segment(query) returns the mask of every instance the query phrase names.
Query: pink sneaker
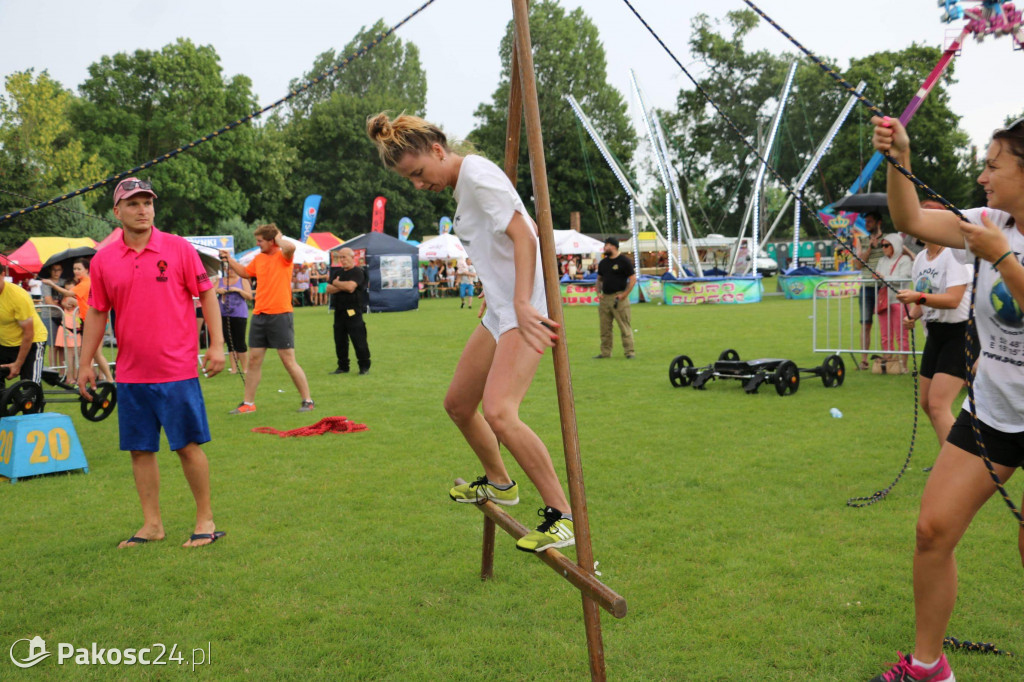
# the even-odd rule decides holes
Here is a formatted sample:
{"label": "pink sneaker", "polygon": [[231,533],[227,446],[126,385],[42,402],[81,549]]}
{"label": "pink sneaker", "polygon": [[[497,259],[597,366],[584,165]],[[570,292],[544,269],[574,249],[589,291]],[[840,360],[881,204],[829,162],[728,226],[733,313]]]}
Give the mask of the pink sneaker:
{"label": "pink sneaker", "polygon": [[870,682],[956,682],[944,653],[933,668],[927,669],[914,665],[911,656],[905,656],[900,652],[898,652],[899,661],[889,670],[873,678]]}

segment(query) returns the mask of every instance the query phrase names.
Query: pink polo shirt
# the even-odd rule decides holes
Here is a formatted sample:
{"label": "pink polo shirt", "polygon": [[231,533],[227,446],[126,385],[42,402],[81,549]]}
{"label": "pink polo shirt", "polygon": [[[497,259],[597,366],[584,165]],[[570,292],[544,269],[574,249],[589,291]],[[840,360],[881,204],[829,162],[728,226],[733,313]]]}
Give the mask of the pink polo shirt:
{"label": "pink polo shirt", "polygon": [[90,271],[92,282],[88,304],[103,312],[113,309],[115,313],[115,334],[118,342],[117,381],[121,383],[162,383],[197,378],[198,338],[193,298],[212,287],[195,247],[180,237],[162,232],[153,227],[149,243],[138,253],[124,244],[123,238],[100,250],[92,259]]}

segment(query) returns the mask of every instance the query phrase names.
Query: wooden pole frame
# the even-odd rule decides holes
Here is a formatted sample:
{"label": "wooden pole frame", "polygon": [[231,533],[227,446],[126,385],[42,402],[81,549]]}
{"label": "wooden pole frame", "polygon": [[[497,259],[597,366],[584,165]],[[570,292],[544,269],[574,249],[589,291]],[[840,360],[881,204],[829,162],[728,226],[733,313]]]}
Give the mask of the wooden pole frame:
{"label": "wooden pole frame", "polygon": [[[512,184],[516,185],[522,121],[525,113],[526,129],[548,315],[557,325],[558,341],[552,351],[570,503],[575,531],[577,559],[576,565],[554,548],[538,553],[538,557],[559,573],[581,592],[589,661],[592,680],[603,682],[606,678],[599,606],[618,618],[626,616],[627,607],[625,599],[600,582],[594,574],[594,563],[582,468],[558,274],[535,74],[530,33],[528,0],[512,0],[514,19],[514,40],[510,68],[510,85],[504,170]],[[480,577],[485,580],[493,576],[494,529],[498,526],[517,539],[529,532],[525,527],[492,502],[484,500],[476,506],[484,513],[483,546]]]}

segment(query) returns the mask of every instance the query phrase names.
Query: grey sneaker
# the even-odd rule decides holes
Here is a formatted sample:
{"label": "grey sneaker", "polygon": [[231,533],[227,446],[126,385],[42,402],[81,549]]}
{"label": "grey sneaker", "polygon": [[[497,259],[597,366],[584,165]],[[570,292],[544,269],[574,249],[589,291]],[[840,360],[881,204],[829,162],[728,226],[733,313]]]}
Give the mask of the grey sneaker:
{"label": "grey sneaker", "polygon": [[298,412],[310,412],[314,410],[315,404],[313,400],[303,400],[299,409],[298,407]]}

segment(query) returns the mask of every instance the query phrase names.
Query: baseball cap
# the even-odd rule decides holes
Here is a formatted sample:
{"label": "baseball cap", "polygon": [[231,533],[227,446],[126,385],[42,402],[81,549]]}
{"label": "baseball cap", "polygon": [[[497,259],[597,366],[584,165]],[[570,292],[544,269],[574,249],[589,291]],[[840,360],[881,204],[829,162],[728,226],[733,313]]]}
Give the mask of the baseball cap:
{"label": "baseball cap", "polygon": [[115,189],[113,197],[113,202],[115,206],[122,200],[126,199],[141,193],[146,193],[157,199],[157,195],[152,191],[152,186],[148,181],[144,181],[134,177],[129,177],[119,182]]}
{"label": "baseball cap", "polygon": [[619,246],[619,240],[614,237],[609,237],[603,242],[607,245],[610,245],[616,248],[620,247]]}

